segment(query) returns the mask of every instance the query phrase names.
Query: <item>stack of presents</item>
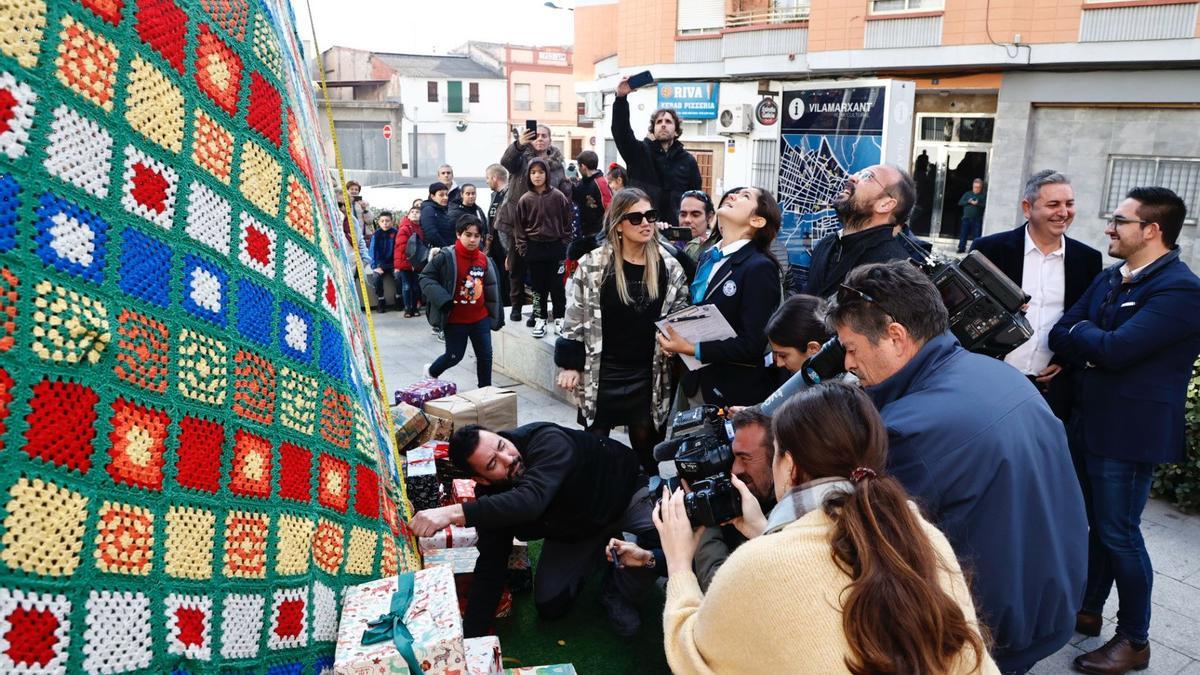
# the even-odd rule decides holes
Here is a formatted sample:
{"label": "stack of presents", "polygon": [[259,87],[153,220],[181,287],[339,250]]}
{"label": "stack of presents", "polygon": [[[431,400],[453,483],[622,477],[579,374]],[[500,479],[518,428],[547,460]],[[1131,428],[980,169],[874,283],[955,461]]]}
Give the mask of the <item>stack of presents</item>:
{"label": "stack of presents", "polygon": [[[576,672],[570,664],[503,669],[500,643],[496,636],[464,639],[462,620],[478,554],[475,528],[453,526],[418,541],[424,569],[351,587],[346,589],[338,636],[335,672],[348,674],[389,673],[416,673],[455,675],[490,675],[497,672],[516,675],[571,675]],[[459,394],[454,383],[428,378],[397,391],[393,416],[396,426],[398,462],[403,462],[407,493],[415,511],[475,500],[474,481],[455,477],[448,461],[448,440],[455,427],[478,423],[490,429],[507,429],[517,426],[517,396],[510,390],[488,387]],[[509,561],[508,584],[496,609],[497,618],[512,614],[512,592],[531,588],[532,572],[526,543],[516,540]]]}

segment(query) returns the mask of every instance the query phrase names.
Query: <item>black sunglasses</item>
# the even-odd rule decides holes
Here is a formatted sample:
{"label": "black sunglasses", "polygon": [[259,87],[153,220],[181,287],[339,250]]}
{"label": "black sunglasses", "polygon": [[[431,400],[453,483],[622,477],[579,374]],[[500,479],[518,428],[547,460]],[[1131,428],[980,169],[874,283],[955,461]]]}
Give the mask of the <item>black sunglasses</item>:
{"label": "black sunglasses", "polygon": [[620,220],[628,220],[629,223],[635,226],[642,225],[643,219],[650,223],[656,223],[658,219],[657,211],[653,209],[642,212],[628,212]]}

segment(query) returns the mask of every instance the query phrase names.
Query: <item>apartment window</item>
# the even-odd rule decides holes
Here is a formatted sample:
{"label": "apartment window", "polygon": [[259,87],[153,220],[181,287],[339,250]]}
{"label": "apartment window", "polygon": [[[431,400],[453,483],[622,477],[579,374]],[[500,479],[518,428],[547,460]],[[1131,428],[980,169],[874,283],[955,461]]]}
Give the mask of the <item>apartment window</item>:
{"label": "apartment window", "polygon": [[872,0],[871,5],[871,13],[874,14],[900,12],[910,12],[940,10],[944,8],[944,0]]}
{"label": "apartment window", "polygon": [[772,139],[761,139],[753,141],[752,156],[752,184],[765,189],[770,192],[775,192],[778,180],[779,141]]}
{"label": "apartment window", "polygon": [[463,93],[462,81],[448,81],[447,86],[447,113],[464,113]]}
{"label": "apartment window", "polygon": [[527,111],[531,110],[531,89],[529,84],[517,83],[513,85],[513,109],[516,111]]}
{"label": "apartment window", "polygon": [[480,102],[479,83],[475,82],[471,82],[469,85],[469,102],[474,103]]}
{"label": "apartment window", "polygon": [[[1103,207],[1100,216],[1105,218],[1109,217],[1131,188],[1150,185],[1167,187],[1180,196],[1186,204],[1196,204],[1200,198],[1200,157],[1151,157],[1110,155]],[[1188,224],[1197,224],[1197,216],[1190,212],[1184,222]]]}
{"label": "apartment window", "polygon": [[560,86],[556,85],[546,85],[544,90],[545,102],[544,107],[547,112],[561,112]]}
{"label": "apartment window", "polygon": [[438,102],[438,83],[435,81],[429,81],[427,84],[427,102]]}
{"label": "apartment window", "polygon": [[677,0],[677,31],[681,34],[715,32],[725,27],[725,0]]}
{"label": "apartment window", "polygon": [[383,137],[382,129],[386,122],[345,122],[335,121],[334,126],[344,166],[347,170],[390,171],[388,141]]}

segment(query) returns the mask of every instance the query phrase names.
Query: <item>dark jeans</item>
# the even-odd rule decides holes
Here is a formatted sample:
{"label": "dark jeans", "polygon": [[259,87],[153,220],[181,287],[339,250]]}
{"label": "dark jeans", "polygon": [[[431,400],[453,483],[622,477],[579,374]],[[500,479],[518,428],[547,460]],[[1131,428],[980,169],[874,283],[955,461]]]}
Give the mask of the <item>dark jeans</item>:
{"label": "dark jeans", "polygon": [[385,268],[381,274],[375,274],[374,287],[375,293],[379,301],[381,307],[385,304],[384,299],[384,284],[385,276],[391,275],[394,281],[396,292],[399,294],[402,286],[401,276],[401,272]]}
{"label": "dark jeans", "polygon": [[566,304],[564,283],[560,271],[564,262],[560,260],[544,260],[540,261],[531,261],[527,263],[529,270],[533,289],[538,296],[534,315],[544,319],[549,319],[546,312],[547,295],[552,303],[553,319],[559,319],[564,317]]}
{"label": "dark jeans", "polygon": [[476,357],[478,387],[491,386],[492,364],[491,319],[489,317],[471,324],[456,324],[448,323],[444,326],[445,352],[430,365],[430,373],[435,379],[445,371],[459,363],[465,355],[466,344],[469,338]]}
{"label": "dark jeans", "polygon": [[511,306],[519,311],[525,302],[525,285],[526,263],[524,257],[518,252],[515,244],[508,248],[507,254],[509,285],[509,294]]}
{"label": "dark jeans", "polygon": [[1085,494],[1090,529],[1088,575],[1082,611],[1100,615],[1115,580],[1119,597],[1117,633],[1136,641],[1147,641],[1150,622],[1153,573],[1150,559],[1140,529],[1140,518],[1148,498],[1153,476],[1154,464],[1131,462],[1085,454],[1084,459],[1089,490]]}
{"label": "dark jeans", "polygon": [[399,278],[397,285],[400,291],[403,305],[406,311],[415,313],[418,309],[418,301],[421,295],[418,273],[412,270],[401,270],[396,272]]}
{"label": "dark jeans", "polygon": [[965,251],[968,240],[974,240],[980,236],[982,223],[981,219],[972,217],[963,217],[960,224],[960,237],[958,247],[959,252]]}

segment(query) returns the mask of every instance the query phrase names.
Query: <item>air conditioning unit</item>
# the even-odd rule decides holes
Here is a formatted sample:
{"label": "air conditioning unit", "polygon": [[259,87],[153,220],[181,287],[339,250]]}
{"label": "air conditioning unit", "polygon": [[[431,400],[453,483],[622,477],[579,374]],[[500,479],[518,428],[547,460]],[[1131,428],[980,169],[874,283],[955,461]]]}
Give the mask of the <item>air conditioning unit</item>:
{"label": "air conditioning unit", "polygon": [[720,105],[717,122],[719,134],[737,134],[750,133],[752,126],[752,110],[749,104]]}

